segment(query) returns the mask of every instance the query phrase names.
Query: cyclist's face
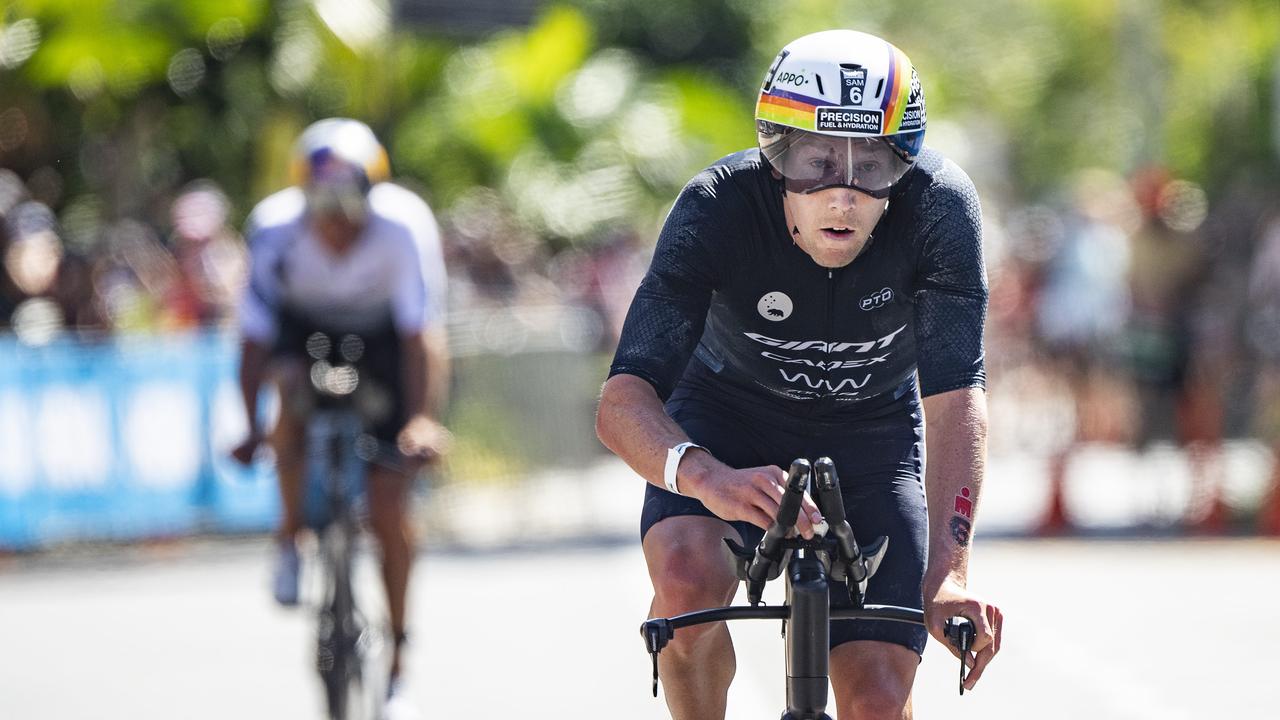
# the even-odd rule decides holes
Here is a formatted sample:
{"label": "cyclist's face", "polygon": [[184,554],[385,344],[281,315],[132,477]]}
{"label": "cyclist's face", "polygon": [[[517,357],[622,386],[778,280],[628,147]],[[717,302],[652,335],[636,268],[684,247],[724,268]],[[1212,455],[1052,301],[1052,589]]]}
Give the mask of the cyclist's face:
{"label": "cyclist's face", "polygon": [[834,187],[809,193],[787,192],[782,196],[788,231],[793,241],[819,265],[828,268],[842,267],[851,263],[865,245],[871,233],[887,208],[887,199],[878,199],[848,187]]}
{"label": "cyclist's face", "polygon": [[335,211],[322,211],[310,213],[310,223],[313,230],[324,246],[334,253],[341,254],[346,252],[355,242],[364,228],[363,222],[354,220],[344,213]]}

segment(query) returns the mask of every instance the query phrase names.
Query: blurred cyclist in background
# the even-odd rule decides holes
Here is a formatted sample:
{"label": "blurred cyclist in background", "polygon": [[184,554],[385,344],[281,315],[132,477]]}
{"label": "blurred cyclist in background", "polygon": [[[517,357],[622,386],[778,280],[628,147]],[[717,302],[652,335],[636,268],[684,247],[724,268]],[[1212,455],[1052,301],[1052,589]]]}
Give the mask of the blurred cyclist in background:
{"label": "blurred cyclist in background", "polygon": [[427,205],[415,194],[390,182],[387,154],[369,127],[356,120],[333,118],[311,124],[297,141],[294,163],[297,184],[262,200],[250,215],[246,236],[250,249],[250,274],[241,309],[242,350],[240,380],[249,428],[248,437],[233,453],[240,462],[249,463],[266,435],[256,409],[259,390],[269,375],[281,388],[281,415],[270,439],[276,455],[283,511],[273,594],[282,605],[297,604],[299,561],[295,540],[303,525],[303,462],[306,420],[295,398],[309,397],[306,340],[313,332],[356,333],[364,342],[361,371],[389,389],[387,412],[371,431],[386,446],[394,445],[411,462],[404,473],[370,463],[367,484],[369,524],[382,549],[382,564],[394,644],[390,703],[398,692],[405,627],[406,594],[412,559],[412,544],[406,514],[410,481],[419,465],[439,457],[447,448],[451,437],[439,420],[448,387],[449,360],[443,323],[446,278],[437,223]]}

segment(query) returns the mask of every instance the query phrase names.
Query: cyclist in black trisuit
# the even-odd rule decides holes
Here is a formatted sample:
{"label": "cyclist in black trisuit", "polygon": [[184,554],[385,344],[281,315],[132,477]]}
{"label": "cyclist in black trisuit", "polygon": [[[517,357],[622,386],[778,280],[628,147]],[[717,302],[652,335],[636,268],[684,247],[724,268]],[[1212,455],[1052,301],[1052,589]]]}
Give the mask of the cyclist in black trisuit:
{"label": "cyclist in black trisuit", "polygon": [[[999,647],[1001,612],[966,589],[971,532],[984,473],[986,422],[983,328],[987,297],[978,200],[971,181],[954,163],[922,145],[927,115],[918,76],[905,53],[879,38],[844,29],[803,36],[783,49],[767,73],[756,110],[759,147],[726,157],[693,178],[666,219],[651,266],[631,306],[600,405],[596,428],[603,442],[648,481],[640,531],[655,594],[650,616],[670,616],[729,603],[737,582],[722,548],[726,536],[754,546],[777,512],[786,466],[795,457],[832,456],[839,473],[850,522],[863,544],[883,534],[891,539],[886,558],[867,589],[866,602],[924,608],[929,633],[944,641],[943,623],[953,615],[967,616],[977,627],[967,687],[972,688]],[[840,718],[910,718],[911,688],[927,635],[923,627],[890,622],[834,621],[831,633],[831,676]],[[668,705],[677,720],[722,718],[735,663],[729,632],[722,623],[682,630],[659,658]],[[808,538],[822,517],[808,500],[796,527]]]}

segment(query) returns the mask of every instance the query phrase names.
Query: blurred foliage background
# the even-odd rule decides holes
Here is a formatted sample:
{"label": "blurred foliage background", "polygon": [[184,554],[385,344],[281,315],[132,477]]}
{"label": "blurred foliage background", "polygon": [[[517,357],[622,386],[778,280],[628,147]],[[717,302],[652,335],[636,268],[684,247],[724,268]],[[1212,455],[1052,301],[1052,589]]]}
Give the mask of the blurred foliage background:
{"label": "blurred foliage background", "polygon": [[[502,476],[589,459],[602,452],[590,430],[595,390],[665,212],[686,180],[719,157],[755,144],[752,114],[758,85],[775,53],[792,38],[825,28],[850,27],[881,34],[906,51],[920,71],[930,112],[927,141],[972,175],[982,196],[991,298],[988,337],[993,456],[1033,453],[1049,478],[1050,516],[1059,508],[1070,456],[1083,444],[1146,449],[1154,440],[1186,450],[1188,517],[1213,520],[1233,476],[1253,478],[1234,508],[1268,507],[1269,527],[1280,529],[1280,288],[1280,3],[1272,0],[923,0],[910,3],[791,0],[8,0],[0,12],[0,325],[36,346],[72,327],[83,342],[107,332],[231,327],[246,261],[238,228],[256,201],[286,185],[291,144],[313,119],[338,115],[366,120],[387,144],[396,180],[423,194],[442,221],[450,273],[450,339],[459,363],[450,423],[460,439],[452,470],[463,477]],[[1223,439],[1250,438],[1251,474],[1216,450]]]}
{"label": "blurred foliage background", "polygon": [[386,139],[397,175],[411,180],[445,216],[503,218],[512,230],[552,247],[590,242],[622,225],[649,234],[684,181],[716,157],[751,145],[754,91],[771,57],[786,41],[807,32],[841,25],[881,33],[906,50],[922,72],[930,108],[930,140],[948,150],[992,191],[1016,201],[1041,197],[1080,167],[1102,167],[1124,174],[1155,163],[1206,188],[1211,200],[1241,184],[1280,188],[1277,120],[1280,7],[1274,0],[1068,0],[886,3],[729,0],[592,0],[502,4],[504,12],[460,11],[461,3],[375,0],[10,0],[0,16],[0,164],[27,179],[33,194],[58,211],[72,242],[91,243],[100,221],[130,215],[163,225],[169,199],[186,181],[207,176],[227,191],[240,218],[264,194],[285,185],[289,143],[311,119],[339,114],[365,119]]}

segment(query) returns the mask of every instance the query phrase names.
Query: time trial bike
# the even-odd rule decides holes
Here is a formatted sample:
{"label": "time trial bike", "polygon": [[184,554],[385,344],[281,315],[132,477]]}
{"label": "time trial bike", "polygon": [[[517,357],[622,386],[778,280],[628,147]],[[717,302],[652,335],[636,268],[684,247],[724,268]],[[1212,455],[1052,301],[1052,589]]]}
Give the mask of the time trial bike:
{"label": "time trial bike", "polygon": [[[853,619],[924,624],[923,611],[915,608],[864,603],[867,585],[888,550],[889,540],[883,536],[861,548],[847,520],[836,469],[829,458],[823,457],[812,463],[802,457],[791,463],[784,492],[774,521],[754,551],[726,538],[738,579],[745,583],[749,605],[714,608],[644,621],[640,630],[652,659],[654,697],[658,694],[658,655],[672,639],[679,628],[729,620],[758,619],[782,620],[786,643],[786,707],[781,720],[832,720],[826,713],[829,676],[829,624],[831,619]],[[963,695],[966,667],[963,658],[972,645],[976,629],[970,620],[957,616],[946,621],[946,636],[961,652],[960,691]],[[805,491],[813,487],[813,497],[825,521],[810,540],[792,534]],[[786,602],[776,607],[761,604],[765,584],[785,573]],[[844,581],[848,589],[848,603],[832,607],[829,581]]]}
{"label": "time trial bike", "polygon": [[302,400],[310,405],[305,407],[306,433],[304,512],[306,523],[318,536],[320,591],[317,609],[316,662],[330,720],[370,720],[379,717],[386,690],[386,633],[361,610],[354,575],[365,505],[365,484],[368,467],[373,463],[402,472],[406,462],[394,447],[374,437],[368,430],[379,409],[386,407],[386,391],[359,369],[364,352],[364,339],[357,335],[314,332],[307,336],[306,350],[310,364]]}

